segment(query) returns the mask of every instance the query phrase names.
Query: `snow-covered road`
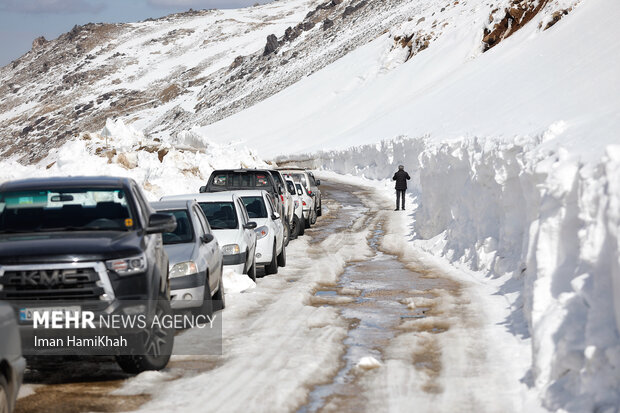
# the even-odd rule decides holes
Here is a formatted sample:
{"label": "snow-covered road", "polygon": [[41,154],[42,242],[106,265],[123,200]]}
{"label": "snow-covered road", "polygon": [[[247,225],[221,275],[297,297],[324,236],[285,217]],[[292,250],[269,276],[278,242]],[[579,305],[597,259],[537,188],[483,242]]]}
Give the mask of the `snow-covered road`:
{"label": "snow-covered road", "polygon": [[[539,406],[526,384],[530,342],[511,333],[509,305],[491,283],[481,285],[462,272],[415,251],[407,241],[409,222],[406,212],[394,213],[384,191],[369,187],[358,187],[332,180],[322,186],[325,214],[305,236],[289,244],[287,266],[276,275],[259,279],[255,288],[227,296],[227,307],[223,312],[223,356],[175,356],[166,371],[145,373],[128,379],[106,363],[92,378],[93,366],[76,365],[55,374],[53,378],[31,371],[26,381],[43,383],[41,387],[25,386],[35,394],[20,398],[17,412],[94,411],[203,412],[207,411],[246,412],[383,411],[459,411],[504,412],[535,411]],[[202,346],[201,330],[190,330],[177,335],[178,348]]]}

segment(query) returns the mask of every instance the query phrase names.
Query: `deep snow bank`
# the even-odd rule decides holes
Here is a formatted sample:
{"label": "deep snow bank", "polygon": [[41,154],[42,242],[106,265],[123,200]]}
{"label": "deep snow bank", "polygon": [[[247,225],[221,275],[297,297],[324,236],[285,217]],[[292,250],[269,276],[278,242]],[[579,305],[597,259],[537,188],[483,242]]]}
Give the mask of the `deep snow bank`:
{"label": "deep snow bank", "polygon": [[52,176],[83,176],[106,175],[132,177],[144,188],[151,201],[158,200],[161,196],[197,192],[199,187],[204,184],[214,169],[221,168],[263,167],[268,166],[249,149],[244,146],[212,143],[196,133],[184,131],[166,141],[151,139],[129,125],[125,125],[122,120],[108,120],[105,127],[99,133],[83,133],[59,147],[50,151],[46,157],[36,164],[25,165],[19,161],[17,156],[0,162],[0,182],[17,179]]}
{"label": "deep snow bank", "polygon": [[512,331],[523,333],[516,324],[525,315],[533,346],[532,377],[548,408],[572,411],[614,411],[620,403],[620,257],[618,239],[620,235],[620,147],[608,147],[606,156],[597,163],[584,164],[561,148],[550,149],[542,144],[561,132],[563,124],[555,124],[543,135],[509,142],[498,139],[465,139],[441,143],[423,139],[400,139],[339,151],[322,153],[313,161],[315,167],[375,179],[390,178],[400,163],[406,165],[412,176],[410,187],[418,205],[414,212],[414,243],[426,250],[479,271],[482,277],[504,277],[504,292],[521,291],[507,326]]}

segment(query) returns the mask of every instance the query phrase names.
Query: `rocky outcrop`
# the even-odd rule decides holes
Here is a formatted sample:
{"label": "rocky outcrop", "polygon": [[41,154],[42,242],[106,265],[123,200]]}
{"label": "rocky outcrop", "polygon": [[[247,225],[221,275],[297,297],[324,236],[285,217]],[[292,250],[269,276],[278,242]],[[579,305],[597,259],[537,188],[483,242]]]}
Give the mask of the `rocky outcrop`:
{"label": "rocky outcrop", "polygon": [[34,40],[32,44],[32,49],[34,50],[39,48],[43,46],[48,42],[44,36],[40,36],[35,39]]}
{"label": "rocky outcrop", "polygon": [[278,40],[275,34],[272,34],[267,37],[267,41],[263,54],[263,56],[267,56],[271,54],[276,52],[276,51],[280,45]]}
{"label": "rocky outcrop", "polygon": [[547,0],[513,0],[509,7],[502,12],[497,9],[493,10],[489,18],[489,22],[493,28],[485,28],[483,38],[483,51],[487,51],[505,39],[509,37],[530,21],[538,14],[547,3]]}

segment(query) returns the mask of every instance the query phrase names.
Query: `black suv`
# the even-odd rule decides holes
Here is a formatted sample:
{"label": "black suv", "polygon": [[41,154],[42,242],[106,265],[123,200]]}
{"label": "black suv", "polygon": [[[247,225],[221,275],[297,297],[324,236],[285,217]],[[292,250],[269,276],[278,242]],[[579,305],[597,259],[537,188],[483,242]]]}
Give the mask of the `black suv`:
{"label": "black suv", "polygon": [[266,169],[238,169],[234,170],[217,170],[213,171],[206,185],[199,188],[200,193],[242,190],[253,190],[257,189],[267,191],[272,197],[272,199],[278,210],[281,216],[286,216],[280,195],[284,193],[285,188],[281,186],[272,175],[271,171]]}
{"label": "black suv", "polygon": [[[148,317],[171,315],[168,284],[168,258],[164,250],[161,233],[174,231],[177,221],[170,215],[156,213],[149,205],[140,187],[132,179],[108,177],[64,177],[13,181],[0,185],[0,299],[10,302],[18,314],[24,354],[28,360],[36,360],[36,338],[32,313],[46,312],[50,308],[78,308],[78,312],[89,311],[98,314],[129,313],[127,302],[142,303],[131,308],[133,313],[141,313]],[[131,342],[130,351],[114,350],[117,361],[126,372],[134,373],[165,368],[169,360],[174,338],[174,329],[149,324],[128,334]]]}

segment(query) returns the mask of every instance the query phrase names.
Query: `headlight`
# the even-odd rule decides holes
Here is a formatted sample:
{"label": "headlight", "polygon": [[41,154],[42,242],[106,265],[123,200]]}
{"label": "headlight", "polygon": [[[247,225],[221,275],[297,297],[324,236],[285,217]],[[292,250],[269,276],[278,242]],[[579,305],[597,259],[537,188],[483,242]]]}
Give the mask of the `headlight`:
{"label": "headlight", "polygon": [[235,244],[227,244],[229,245],[224,245],[221,249],[222,253],[225,255],[231,255],[240,253],[240,249],[239,245]]}
{"label": "headlight", "polygon": [[122,276],[131,275],[137,273],[145,272],[147,269],[147,262],[145,254],[140,254],[140,255],[132,257],[121,259],[112,260],[106,261],[106,266],[108,270],[114,271],[118,274]]}
{"label": "headlight", "polygon": [[266,226],[262,226],[260,227],[255,229],[255,231],[257,235],[257,239],[261,239],[267,236],[269,232],[269,228]]}
{"label": "headlight", "polygon": [[185,276],[198,273],[197,267],[195,263],[191,261],[187,261],[189,262],[185,262],[177,264],[172,267],[169,272],[169,278],[173,278],[178,277]]}

